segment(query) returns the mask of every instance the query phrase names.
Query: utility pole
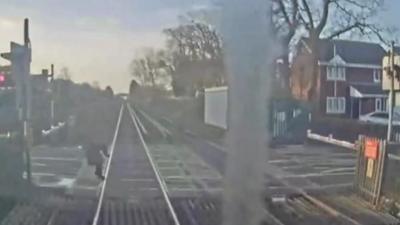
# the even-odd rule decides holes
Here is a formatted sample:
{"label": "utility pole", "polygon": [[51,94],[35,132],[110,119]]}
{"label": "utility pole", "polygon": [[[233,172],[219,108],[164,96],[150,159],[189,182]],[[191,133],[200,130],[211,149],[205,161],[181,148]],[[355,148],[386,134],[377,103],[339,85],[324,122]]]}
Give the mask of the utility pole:
{"label": "utility pole", "polygon": [[49,94],[50,98],[49,104],[49,108],[48,108],[50,113],[49,120],[49,125],[52,126],[55,124],[54,101],[54,91],[55,91],[53,86],[54,76],[54,66],[55,65],[51,64],[50,74],[48,69],[42,69],[41,73],[39,74],[31,74],[32,77],[39,78],[44,82],[44,80],[47,86],[45,91]]}
{"label": "utility pole", "polygon": [[31,78],[30,74],[31,52],[31,45],[29,35],[29,20],[26,18],[24,21],[24,45],[25,49],[24,60],[25,61],[24,65],[25,67],[23,76],[24,80],[24,94],[23,98],[25,98],[25,104],[23,105],[24,117],[23,127],[24,133],[24,142],[26,161],[27,178],[30,185],[32,183],[31,160],[30,150],[31,150],[33,143],[33,139],[31,123],[32,107],[32,97]]}
{"label": "utility pole", "polygon": [[20,124],[19,128],[21,148],[25,155],[25,160],[27,179],[30,185],[32,180],[31,171],[31,163],[30,150],[33,142],[32,138],[31,121],[32,97],[30,72],[31,54],[31,46],[29,38],[29,19],[24,19],[24,44],[22,45],[12,42],[10,44],[10,52],[2,53],[1,57],[11,62],[11,73],[16,85],[16,106],[18,113],[18,117]]}
{"label": "utility pole", "polygon": [[51,90],[51,100],[50,104],[51,120],[51,126],[55,124],[55,97],[54,77],[54,64],[51,64],[50,82]]}
{"label": "utility pole", "polygon": [[392,138],[392,125],[393,121],[394,103],[394,80],[396,76],[395,63],[394,43],[393,41],[391,44],[390,56],[389,61],[390,59],[390,67],[389,74],[391,78],[390,81],[389,100],[389,113],[387,133],[387,141],[389,141],[390,142]]}

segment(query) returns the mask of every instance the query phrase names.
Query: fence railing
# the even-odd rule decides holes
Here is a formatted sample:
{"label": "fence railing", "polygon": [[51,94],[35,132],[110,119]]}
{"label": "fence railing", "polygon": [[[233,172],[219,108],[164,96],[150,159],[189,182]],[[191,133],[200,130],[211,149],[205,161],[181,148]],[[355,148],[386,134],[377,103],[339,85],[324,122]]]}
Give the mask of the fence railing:
{"label": "fence railing", "polygon": [[393,201],[400,202],[400,177],[399,173],[400,169],[400,144],[393,142],[388,144],[386,141],[378,139],[373,139],[377,141],[378,153],[376,159],[372,160],[366,156],[365,137],[360,137],[357,144],[346,141],[335,139],[332,134],[326,136],[315,133],[308,129],[307,136],[308,139],[348,149],[353,151],[357,151],[357,167],[355,177],[355,185],[354,185],[360,194],[362,196],[371,202],[371,204],[376,206],[381,203],[382,197]]}
{"label": "fence railing", "polygon": [[400,145],[395,143],[389,143],[387,147],[387,151],[390,153],[387,155],[387,159],[385,162],[384,168],[384,172],[382,184],[382,192],[385,197],[394,201],[399,202],[400,202],[400,177],[399,173],[400,169]]}

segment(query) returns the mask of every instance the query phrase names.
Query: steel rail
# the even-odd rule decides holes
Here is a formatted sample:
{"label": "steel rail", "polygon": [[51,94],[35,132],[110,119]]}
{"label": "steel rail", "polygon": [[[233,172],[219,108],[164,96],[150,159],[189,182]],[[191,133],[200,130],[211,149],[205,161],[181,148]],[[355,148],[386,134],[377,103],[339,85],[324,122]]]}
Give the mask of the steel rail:
{"label": "steel rail", "polygon": [[127,107],[130,112],[131,117],[143,146],[150,163],[156,176],[157,182],[158,182],[161,189],[162,194],[172,218],[175,225],[180,225],[180,223],[177,214],[174,209],[168,194],[168,189],[167,191],[166,185],[164,181],[161,177],[160,173],[151,156],[150,152],[139,127],[138,122],[140,119],[136,116],[133,115],[137,115],[132,107],[128,104],[127,103]]}
{"label": "steel rail", "polygon": [[103,201],[106,187],[108,179],[108,175],[110,170],[111,163],[113,156],[116,142],[119,131],[120,126],[123,114],[124,105],[122,104],[121,108],[120,109],[119,115],[116,127],[111,146],[110,147],[110,152],[105,173],[105,179],[104,179],[99,198],[96,209],[95,216],[94,214],[92,225],[97,225],[98,223]]}

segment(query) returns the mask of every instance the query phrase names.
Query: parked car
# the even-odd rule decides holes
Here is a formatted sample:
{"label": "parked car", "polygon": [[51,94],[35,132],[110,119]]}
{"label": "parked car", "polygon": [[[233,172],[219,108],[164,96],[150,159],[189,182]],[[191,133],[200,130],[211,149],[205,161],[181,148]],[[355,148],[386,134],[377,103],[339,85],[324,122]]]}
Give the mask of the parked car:
{"label": "parked car", "polygon": [[[388,112],[374,112],[370,113],[360,116],[359,120],[365,122],[377,124],[387,125],[388,124],[389,116]],[[396,113],[394,113],[393,116],[393,125],[398,126],[400,126],[400,114]]]}

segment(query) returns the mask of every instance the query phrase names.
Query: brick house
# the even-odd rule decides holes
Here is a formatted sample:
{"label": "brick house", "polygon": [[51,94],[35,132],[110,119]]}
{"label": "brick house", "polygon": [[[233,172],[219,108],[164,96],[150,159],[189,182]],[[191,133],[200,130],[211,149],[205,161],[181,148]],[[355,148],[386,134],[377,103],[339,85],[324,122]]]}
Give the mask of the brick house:
{"label": "brick house", "polygon": [[[385,54],[385,50],[378,44],[365,42],[344,40],[332,40],[322,39],[319,44],[318,63],[319,67],[316,92],[316,96],[319,114],[323,115],[353,118],[357,118],[361,115],[375,111],[386,111],[387,94],[382,91],[381,84],[382,59]],[[297,46],[297,52],[293,59],[291,79],[291,87],[292,93],[297,99],[310,101],[310,96],[308,96],[308,92],[311,86],[311,76],[312,72],[311,51],[306,39],[301,39]]]}

